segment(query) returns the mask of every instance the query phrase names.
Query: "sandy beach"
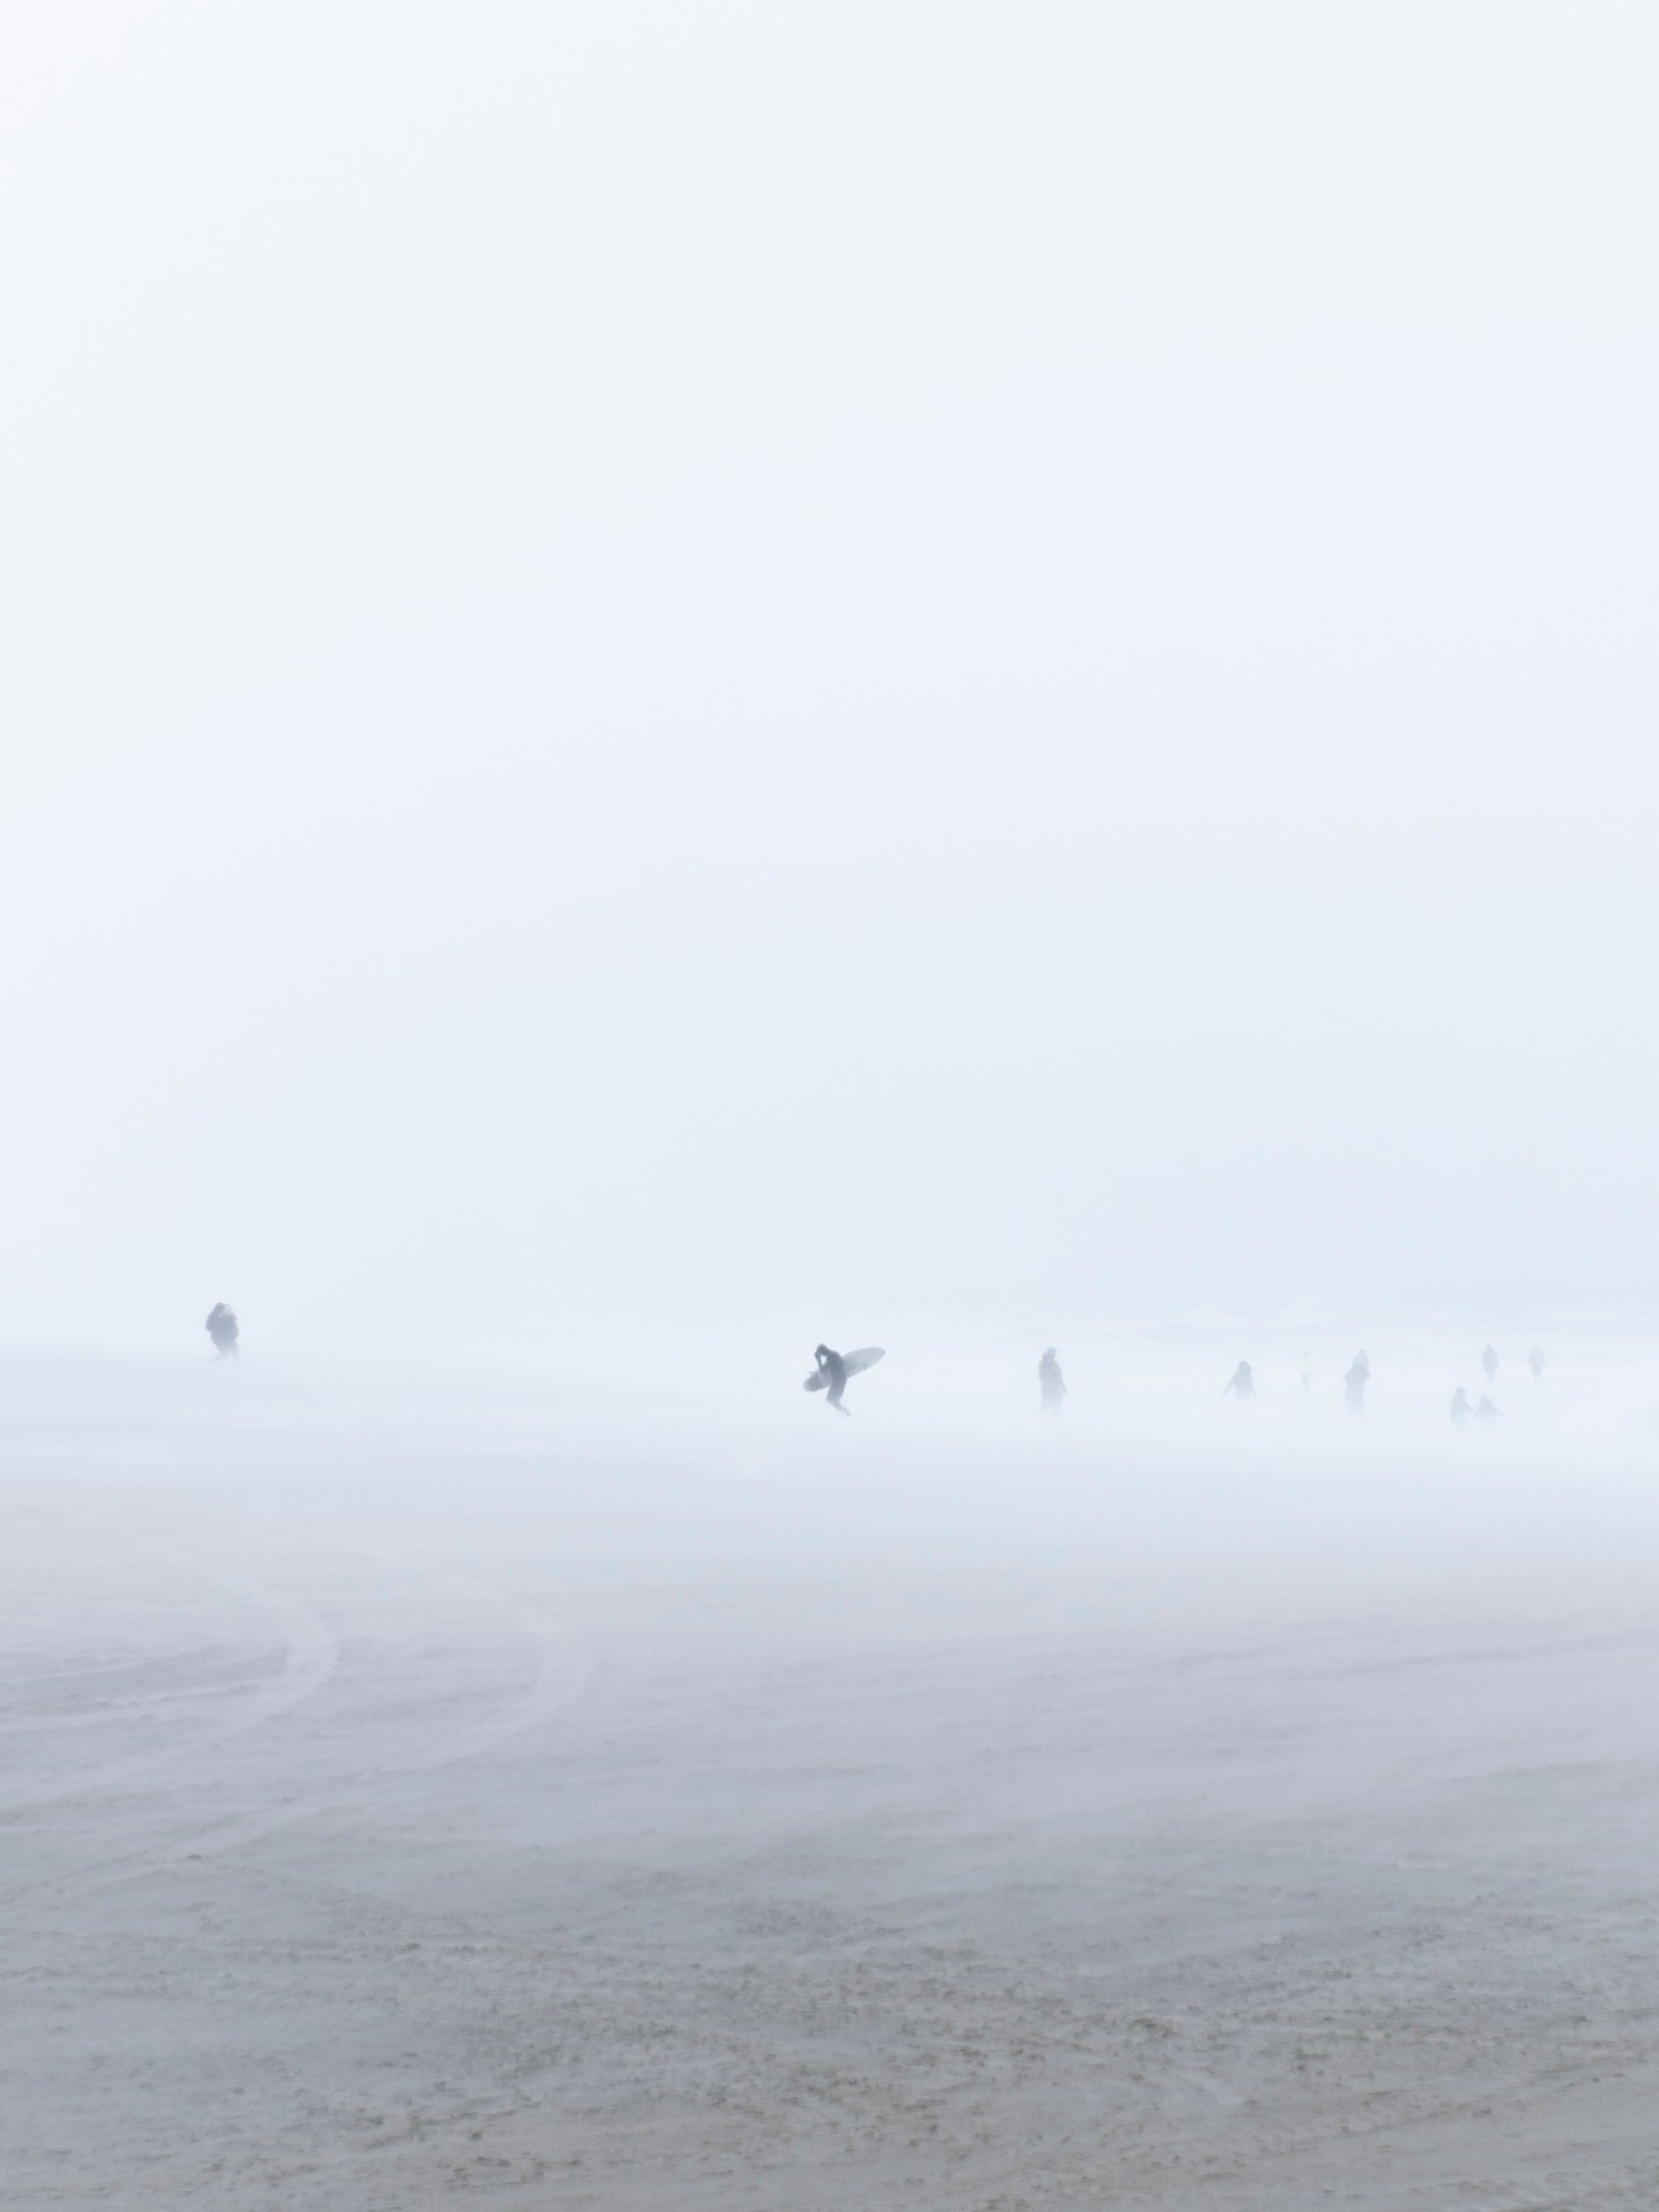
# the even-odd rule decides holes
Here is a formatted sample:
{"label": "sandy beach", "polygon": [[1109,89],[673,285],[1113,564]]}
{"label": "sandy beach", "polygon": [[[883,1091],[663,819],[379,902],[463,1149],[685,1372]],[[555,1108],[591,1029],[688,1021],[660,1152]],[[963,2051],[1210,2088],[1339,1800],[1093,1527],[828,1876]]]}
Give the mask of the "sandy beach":
{"label": "sandy beach", "polygon": [[1459,1459],[1440,1438],[1366,1437],[1269,1407],[1254,1431],[966,1422],[931,1444],[899,1387],[846,1425],[779,1407],[743,1427],[702,1408],[626,1421],[479,1389],[420,1403],[213,1374],[176,1388],[48,1370],[14,1388],[3,1495],[4,2201],[18,2206],[781,2208],[1407,2208],[1645,2206],[1659,2187],[1655,1518],[1635,1452],[1594,1443],[1575,1468],[1548,1437]]}

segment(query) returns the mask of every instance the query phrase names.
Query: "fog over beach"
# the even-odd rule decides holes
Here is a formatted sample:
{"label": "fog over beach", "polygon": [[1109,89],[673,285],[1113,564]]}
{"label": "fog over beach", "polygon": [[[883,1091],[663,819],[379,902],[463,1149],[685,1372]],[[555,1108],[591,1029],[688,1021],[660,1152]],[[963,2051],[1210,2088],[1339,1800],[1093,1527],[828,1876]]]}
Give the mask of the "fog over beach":
{"label": "fog over beach", "polygon": [[1288,1361],[1243,1414],[1214,1405],[1208,1332],[1180,1350],[1119,1342],[1098,1358],[1098,1406],[1037,1431],[1009,1351],[1002,1398],[937,1342],[921,1382],[889,1358],[845,1424],[784,1391],[738,1411],[690,1382],[628,1398],[497,1369],[486,1380],[8,1365],[5,1686],[8,2164],[21,2203],[705,2204],[1435,2204],[1452,2181],[1490,2204],[1641,2203],[1651,2166],[1655,1600],[1652,1360],[1606,1347],[1494,1435],[1458,1439],[1380,1361],[1375,1422],[1344,1428],[1328,1365],[1304,1405]]}
{"label": "fog over beach", "polygon": [[1651,2203],[1658,2161],[1659,1267],[1653,952],[1659,931],[1652,26],[1635,9],[684,6],[20,4],[0,30],[0,389],[6,462],[0,770],[0,2198],[8,2206],[410,2212],[428,2206],[1206,2212],[1596,2212]]}

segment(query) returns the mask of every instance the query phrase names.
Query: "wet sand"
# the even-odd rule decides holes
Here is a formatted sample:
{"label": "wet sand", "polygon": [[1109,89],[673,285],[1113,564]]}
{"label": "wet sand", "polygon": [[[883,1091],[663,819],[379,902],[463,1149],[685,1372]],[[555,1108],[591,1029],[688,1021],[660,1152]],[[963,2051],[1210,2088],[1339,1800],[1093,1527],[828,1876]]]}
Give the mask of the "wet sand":
{"label": "wet sand", "polygon": [[976,1421],[931,1441],[900,1395],[836,1427],[783,1405],[742,1428],[699,1407],[624,1420],[550,1398],[317,1394],[251,1377],[99,1382],[52,1372],[12,1391],[6,1433],[0,1692],[4,2202],[14,2206],[781,2208],[1148,2207],[1194,2212],[1649,2206],[1659,2191],[1659,1576],[1643,1450],[1550,1434],[1459,1456],[1437,1433],[1354,1439],[1273,1408],[1255,1429]]}

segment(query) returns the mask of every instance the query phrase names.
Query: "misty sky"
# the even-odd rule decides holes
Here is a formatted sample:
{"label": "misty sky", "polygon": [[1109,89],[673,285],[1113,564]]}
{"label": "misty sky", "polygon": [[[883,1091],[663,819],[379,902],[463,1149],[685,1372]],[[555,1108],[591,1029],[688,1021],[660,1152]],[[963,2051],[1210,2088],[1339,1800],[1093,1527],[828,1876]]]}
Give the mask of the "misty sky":
{"label": "misty sky", "polygon": [[1637,7],[762,6],[91,0],[9,8],[0,39],[0,361],[5,451],[0,1322],[15,1336],[191,1342],[218,1297],[268,1342],[542,1316],[558,1324],[757,1316],[857,1340],[916,1310],[1053,1315],[1337,1297],[1487,1310],[1655,1299],[1655,1026],[1658,168],[1651,19]]}

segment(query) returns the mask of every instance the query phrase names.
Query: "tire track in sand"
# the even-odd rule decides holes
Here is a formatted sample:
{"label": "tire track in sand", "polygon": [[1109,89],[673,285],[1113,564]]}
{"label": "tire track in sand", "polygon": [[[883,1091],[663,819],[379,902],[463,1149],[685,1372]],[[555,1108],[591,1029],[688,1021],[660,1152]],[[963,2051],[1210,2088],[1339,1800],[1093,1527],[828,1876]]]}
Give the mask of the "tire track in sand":
{"label": "tire track in sand", "polygon": [[[280,1623],[284,1641],[277,1675],[220,1723],[191,1730],[171,1743],[118,1756],[75,1771],[0,1793],[0,1816],[8,1816],[119,1786],[216,1748],[290,1711],[317,1693],[331,1676],[340,1659],[340,1638],[313,1610],[295,1599],[218,1567],[202,1556],[168,1544],[154,1547],[184,1561],[222,1590],[232,1593]],[[150,1698],[128,1701],[120,1711],[121,1724],[128,1725],[145,1713],[164,1715],[178,1700],[163,1692]]]}
{"label": "tire track in sand", "polygon": [[[537,1656],[531,1682],[492,1714],[429,1745],[256,1811],[198,1825],[169,1843],[28,1886],[30,1890],[69,1897],[164,1870],[182,1863],[221,1856],[318,1816],[371,1801],[380,1787],[406,1776],[435,1772],[507,1743],[575,1703],[593,1673],[591,1650],[578,1632],[495,1586],[470,1577],[417,1568],[409,1570],[431,1581],[488,1601],[494,1619],[507,1620],[532,1643]],[[377,1565],[407,1566],[405,1562],[380,1559]]]}

